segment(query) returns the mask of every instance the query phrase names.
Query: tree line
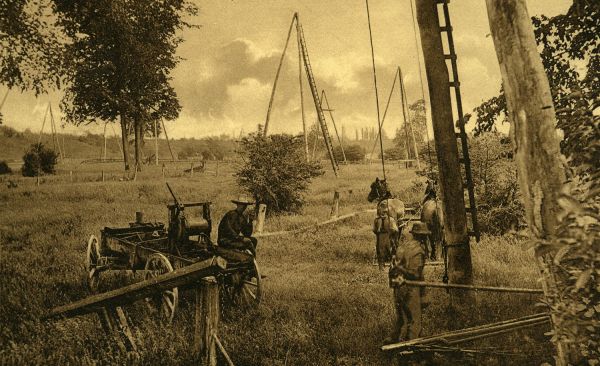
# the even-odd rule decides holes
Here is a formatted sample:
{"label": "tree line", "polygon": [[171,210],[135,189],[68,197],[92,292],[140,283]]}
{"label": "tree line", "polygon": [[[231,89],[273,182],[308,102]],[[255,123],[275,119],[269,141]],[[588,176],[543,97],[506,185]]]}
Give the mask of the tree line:
{"label": "tree line", "polygon": [[138,1],[116,0],[87,0],[83,1],[57,0],[0,0],[0,82],[9,88],[33,92],[37,95],[59,89],[63,91],[61,106],[67,122],[80,126],[94,123],[98,120],[120,124],[121,130],[125,171],[131,166],[128,148],[128,136],[133,135],[134,145],[134,166],[139,170],[142,164],[141,152],[144,136],[159,133],[162,120],[175,120],[182,109],[171,82],[173,69],[182,59],[176,55],[177,47],[183,40],[178,33],[185,28],[197,27],[186,20],[197,14],[198,8],[186,0],[150,0]]}

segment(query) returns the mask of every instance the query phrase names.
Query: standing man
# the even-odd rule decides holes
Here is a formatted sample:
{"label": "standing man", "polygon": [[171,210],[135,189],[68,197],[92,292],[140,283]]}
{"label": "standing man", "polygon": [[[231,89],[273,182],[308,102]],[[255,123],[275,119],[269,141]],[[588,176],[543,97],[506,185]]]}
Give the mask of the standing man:
{"label": "standing man", "polygon": [[404,280],[421,281],[424,279],[423,272],[425,257],[425,248],[427,237],[430,233],[426,224],[419,221],[414,223],[408,235],[398,246],[389,272],[390,284],[394,289],[394,298],[396,313],[396,320],[391,338],[391,342],[402,341],[413,339],[420,337],[422,314],[421,315],[423,293],[422,288],[409,286],[403,284]]}
{"label": "standing man", "polygon": [[257,239],[251,236],[253,231],[252,220],[250,216],[246,211],[246,207],[255,203],[246,196],[241,196],[237,199],[231,201],[236,204],[236,208],[226,213],[219,223],[218,230],[218,245],[226,248],[240,250],[249,250],[254,256],[256,253]]}

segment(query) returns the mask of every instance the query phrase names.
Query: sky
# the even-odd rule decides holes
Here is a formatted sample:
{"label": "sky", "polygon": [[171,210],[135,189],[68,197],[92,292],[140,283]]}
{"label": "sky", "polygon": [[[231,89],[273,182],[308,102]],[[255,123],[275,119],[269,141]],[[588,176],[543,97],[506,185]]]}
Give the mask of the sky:
{"label": "sky", "polygon": [[[201,27],[183,31],[184,42],[179,46],[178,53],[183,59],[173,72],[172,83],[180,99],[182,110],[178,119],[165,123],[170,138],[211,136],[224,134],[235,136],[255,131],[258,124],[264,123],[276,70],[294,12],[299,13],[317,86],[326,92],[338,130],[344,128],[347,138],[354,139],[356,129],[377,127],[377,109],[374,90],[366,6],[364,0],[196,0],[200,15],[190,20]],[[421,98],[418,49],[415,45],[410,0],[369,0],[377,74],[379,101],[382,115],[389,96],[393,78],[398,66],[402,69],[408,103]],[[469,112],[483,101],[497,94],[500,86],[500,72],[490,33],[484,0],[455,0],[450,3],[451,18],[453,25],[464,111]],[[31,93],[11,91],[2,110],[5,125],[21,130],[28,128],[37,132],[41,127],[48,103],[52,105],[55,119],[65,126],[60,130],[71,133],[102,133],[103,122],[86,127],[77,127],[64,123],[59,107],[62,92],[58,91],[36,97]],[[302,131],[299,85],[298,53],[294,29],[279,80],[270,121],[269,133],[297,133]],[[542,14],[551,16],[565,12],[570,4],[570,0],[527,0],[530,15]],[[402,115],[400,96],[396,89],[392,97],[384,128],[389,136],[393,136],[395,129],[401,127]],[[313,125],[317,119],[305,76],[303,75],[305,108],[307,124]],[[0,95],[4,96],[6,88],[0,86]]]}

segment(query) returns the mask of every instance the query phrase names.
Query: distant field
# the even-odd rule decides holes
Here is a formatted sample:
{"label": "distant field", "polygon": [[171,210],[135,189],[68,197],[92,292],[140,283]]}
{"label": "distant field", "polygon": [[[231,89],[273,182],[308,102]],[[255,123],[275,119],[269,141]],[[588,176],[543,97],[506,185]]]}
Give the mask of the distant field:
{"label": "distant field", "polygon": [[[121,181],[124,175],[119,164],[81,165],[76,160],[59,164],[59,176],[45,177],[38,187],[34,179],[13,176],[19,187],[9,190],[4,182],[0,187],[0,364],[31,365],[192,364],[191,343],[193,336],[193,296],[185,293],[173,326],[164,328],[147,318],[140,306],[125,308],[134,318],[138,339],[143,341],[139,359],[129,359],[104,337],[96,316],[87,316],[62,321],[40,322],[38,318],[52,307],[88,296],[83,267],[87,238],[105,226],[122,226],[133,220],[135,211],[144,210],[147,221],[167,221],[166,205],[172,201],[163,181],[161,167],[149,166],[133,181]],[[257,310],[223,319],[220,331],[224,344],[236,365],[387,365],[391,361],[377,350],[391,329],[393,314],[391,291],[387,285],[387,275],[372,265],[374,238],[370,228],[373,216],[365,214],[331,226],[295,235],[260,239],[257,260],[265,277],[263,302]],[[329,172],[311,185],[307,206],[302,215],[267,218],[266,231],[284,230],[324,220],[328,217],[334,189],[341,191],[340,214],[374,207],[366,201],[369,184],[380,173],[378,164],[342,166],[341,177],[336,179]],[[479,324],[538,312],[536,296],[482,293],[474,296],[472,304],[463,309],[449,307],[450,298],[444,290],[432,290],[434,301],[424,314],[424,334],[429,335],[457,327],[457,319],[469,324]],[[532,257],[521,249],[521,243],[511,237],[485,237],[479,244],[472,243],[476,283],[525,287],[537,286],[537,271]],[[217,166],[210,161],[206,173],[192,176],[182,172],[189,164],[167,165],[166,176],[182,200],[209,200],[213,202],[213,219],[218,220],[232,205],[228,200],[239,193],[230,164]],[[469,364],[502,365],[506,364],[535,365],[551,361],[551,347],[542,327],[476,343],[472,347],[494,347],[519,354],[503,357],[481,355],[470,358],[435,357],[441,365]],[[389,165],[388,176],[392,190],[409,203],[418,200],[420,192],[413,188],[414,172]],[[104,288],[135,280],[122,273],[106,280]],[[441,281],[442,268],[426,267],[426,279]],[[106,182],[100,182],[103,170]]]}

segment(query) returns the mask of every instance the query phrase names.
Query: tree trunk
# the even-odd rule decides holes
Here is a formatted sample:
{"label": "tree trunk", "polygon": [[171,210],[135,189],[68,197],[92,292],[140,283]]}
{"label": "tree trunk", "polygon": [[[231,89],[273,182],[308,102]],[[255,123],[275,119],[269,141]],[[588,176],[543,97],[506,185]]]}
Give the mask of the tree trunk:
{"label": "tree trunk", "polygon": [[426,73],[428,84],[435,143],[439,169],[440,190],[444,211],[445,240],[448,247],[448,273],[450,282],[467,284],[472,283],[472,266],[467,225],[462,174],[458,154],[458,147],[453,122],[452,107],[449,86],[449,75],[445,61],[440,32],[436,0],[416,0],[417,15],[421,38]]}
{"label": "tree trunk", "polygon": [[141,171],[142,159],[141,153],[142,145],[142,135],[143,123],[142,119],[137,115],[134,119],[135,146],[135,163],[137,171]]}
{"label": "tree trunk", "polygon": [[128,142],[127,125],[127,117],[125,113],[121,112],[120,118],[122,139],[122,149],[124,161],[124,167],[127,172],[130,168],[129,163]]}
{"label": "tree trunk", "polygon": [[[546,239],[555,235],[560,208],[557,200],[566,177],[561,161],[561,154],[557,134],[555,113],[549,83],[538,52],[531,21],[527,9],[525,0],[486,0],[491,32],[500,66],[507,103],[508,113],[511,120],[511,134],[517,167],[520,188],[525,207],[528,225],[533,235],[539,239]],[[558,293],[551,257],[537,259],[542,274],[544,291],[548,301],[555,299]],[[566,365],[568,358],[574,355],[567,345],[558,340],[556,344],[557,348],[557,365]],[[556,317],[552,321],[556,326]]]}

